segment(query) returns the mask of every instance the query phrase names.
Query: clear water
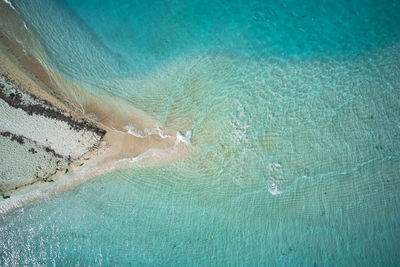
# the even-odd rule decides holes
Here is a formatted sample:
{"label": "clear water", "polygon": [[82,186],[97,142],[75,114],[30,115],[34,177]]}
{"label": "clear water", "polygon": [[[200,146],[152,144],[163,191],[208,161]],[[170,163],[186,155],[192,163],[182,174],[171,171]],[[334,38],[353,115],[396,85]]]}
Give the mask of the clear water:
{"label": "clear water", "polygon": [[151,115],[167,127],[184,132],[193,128],[194,156],[160,168],[136,166],[108,173],[61,195],[52,196],[0,217],[0,262],[4,265],[22,264],[65,265],[229,265],[286,265],[293,266],[369,265],[398,266],[400,176],[400,5],[399,1],[321,1],[317,3],[290,1],[230,1],[215,3],[200,1],[84,1],[67,0],[63,1],[11,1],[29,28],[35,32],[45,50],[41,55],[52,69],[91,93],[123,98]]}

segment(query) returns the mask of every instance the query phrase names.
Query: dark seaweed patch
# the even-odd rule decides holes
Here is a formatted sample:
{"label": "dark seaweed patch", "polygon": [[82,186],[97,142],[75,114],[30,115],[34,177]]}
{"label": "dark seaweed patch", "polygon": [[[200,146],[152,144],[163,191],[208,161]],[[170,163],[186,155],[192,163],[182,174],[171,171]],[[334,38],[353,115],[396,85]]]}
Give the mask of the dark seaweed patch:
{"label": "dark seaweed patch", "polygon": [[[47,100],[41,99],[27,92],[17,85],[17,83],[4,74],[0,74],[4,79],[8,85],[15,89],[16,93],[12,93],[8,96],[0,89],[0,98],[7,102],[10,106],[24,110],[27,114],[32,115],[34,114],[41,115],[48,118],[54,119],[68,123],[71,127],[73,129],[77,131],[83,130],[87,130],[95,133],[101,138],[105,135],[106,131],[95,126],[83,120],[78,121],[73,119],[71,116],[66,115],[60,110],[55,107],[49,102]],[[34,104],[30,105],[25,103],[23,103],[21,94],[17,91],[21,91],[28,95],[33,99],[43,104]],[[1,88],[5,88],[3,84]]]}
{"label": "dark seaweed patch", "polygon": [[5,137],[8,137],[12,134],[9,132],[0,132],[0,136],[1,135]]}
{"label": "dark seaweed patch", "polygon": [[20,144],[24,144],[25,140],[24,142],[25,137],[20,135],[16,135],[6,131],[7,132],[0,132],[0,136],[1,135],[5,137],[11,137],[11,140],[14,141],[18,142]]}

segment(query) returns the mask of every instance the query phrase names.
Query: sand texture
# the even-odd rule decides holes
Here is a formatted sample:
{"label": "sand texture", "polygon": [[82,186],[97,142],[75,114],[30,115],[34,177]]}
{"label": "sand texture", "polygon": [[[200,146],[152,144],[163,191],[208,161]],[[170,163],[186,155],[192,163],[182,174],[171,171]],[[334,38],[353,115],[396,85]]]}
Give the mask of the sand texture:
{"label": "sand texture", "polygon": [[[98,175],[116,168],[137,165],[160,165],[181,159],[191,153],[193,149],[190,143],[191,133],[184,134],[172,129],[167,129],[145,113],[124,100],[109,96],[95,97],[44,66],[30,52],[29,47],[23,46],[8,33],[5,28],[0,28],[0,155],[0,196],[0,214],[46,195],[64,191]],[[34,36],[21,25],[13,33],[26,31],[25,35]],[[30,42],[35,43],[37,50],[40,45],[31,38]],[[11,10],[6,16],[14,16]]]}
{"label": "sand texture", "polygon": [[6,75],[0,75],[0,131],[1,137],[0,142],[1,148],[0,152],[2,160],[0,164],[0,190],[3,192],[47,178],[58,170],[63,168],[98,144],[106,132],[82,120],[75,120],[65,112],[55,107],[47,101],[28,93]]}

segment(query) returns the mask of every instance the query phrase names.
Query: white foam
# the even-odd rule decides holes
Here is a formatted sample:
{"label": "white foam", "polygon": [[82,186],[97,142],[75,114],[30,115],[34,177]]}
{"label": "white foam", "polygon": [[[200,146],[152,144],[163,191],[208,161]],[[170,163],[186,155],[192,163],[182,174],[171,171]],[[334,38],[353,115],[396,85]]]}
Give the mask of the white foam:
{"label": "white foam", "polygon": [[7,4],[13,9],[17,12],[17,11],[10,1],[8,0],[2,0]]}
{"label": "white foam", "polygon": [[158,126],[155,128],[146,128],[142,131],[138,129],[134,126],[129,124],[124,127],[124,129],[126,129],[128,133],[136,137],[141,138],[146,138],[150,136],[151,135],[157,135],[164,139],[171,136],[164,133],[160,127]]}
{"label": "white foam", "polygon": [[280,181],[276,181],[270,180],[268,187],[268,191],[269,191],[271,195],[277,195],[283,193],[283,190],[280,190],[280,189],[282,182]]}
{"label": "white foam", "polygon": [[174,146],[175,149],[179,143],[182,143],[186,145],[191,146],[191,140],[193,132],[193,130],[190,130],[185,133],[187,134],[182,134],[182,133],[178,131],[176,135],[176,140]]}
{"label": "white foam", "polygon": [[[16,42],[22,46],[24,48],[25,48],[25,47],[22,41],[17,38],[15,38]],[[25,52],[26,52],[25,49],[22,50]]]}
{"label": "white foam", "polygon": [[145,138],[146,136],[142,133],[135,127],[132,125],[127,125],[123,128],[127,130],[128,134],[130,134],[136,137],[141,138]]}
{"label": "white foam", "polygon": [[168,137],[172,137],[171,136],[164,134],[162,130],[158,127],[160,126],[157,126],[156,130],[157,130],[159,136],[164,139]]}
{"label": "white foam", "polygon": [[277,162],[278,163],[271,163],[267,165],[268,169],[268,174],[269,178],[267,184],[268,191],[269,191],[271,195],[276,195],[280,194],[284,192],[285,180],[283,170],[281,163]]}
{"label": "white foam", "polygon": [[137,163],[148,157],[157,155],[157,151],[154,149],[150,149],[137,156],[132,158],[124,158],[119,160],[118,163],[124,162],[133,163]]}

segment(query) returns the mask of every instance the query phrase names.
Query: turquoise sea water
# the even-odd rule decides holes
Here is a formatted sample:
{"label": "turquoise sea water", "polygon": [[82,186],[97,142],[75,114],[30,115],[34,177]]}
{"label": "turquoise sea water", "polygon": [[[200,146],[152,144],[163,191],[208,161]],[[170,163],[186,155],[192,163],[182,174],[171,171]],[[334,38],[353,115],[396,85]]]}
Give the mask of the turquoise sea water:
{"label": "turquoise sea water", "polygon": [[92,94],[122,98],[151,115],[167,127],[184,132],[193,128],[194,156],[163,167],[132,167],[107,173],[65,193],[38,201],[0,217],[0,265],[54,265],[215,266],[325,266],[340,265],[395,266],[400,264],[398,256],[400,233],[400,3],[396,1],[323,1],[315,2],[280,1],[81,1],[28,0],[11,2],[27,25],[36,34],[45,50],[42,58],[52,70],[73,81]]}

